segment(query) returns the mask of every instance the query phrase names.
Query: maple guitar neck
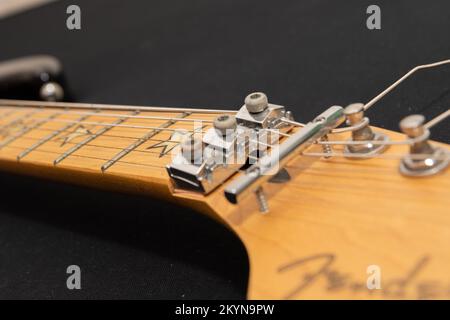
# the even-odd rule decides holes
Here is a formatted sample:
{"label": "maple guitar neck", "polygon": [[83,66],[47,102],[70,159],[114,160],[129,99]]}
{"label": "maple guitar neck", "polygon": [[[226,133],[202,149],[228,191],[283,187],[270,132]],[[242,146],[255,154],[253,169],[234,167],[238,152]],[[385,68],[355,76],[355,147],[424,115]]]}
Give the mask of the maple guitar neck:
{"label": "maple guitar neck", "polygon": [[169,185],[169,178],[166,171],[166,165],[170,163],[174,151],[179,145],[182,139],[196,132],[203,132],[211,127],[214,118],[223,113],[233,113],[233,111],[156,107],[122,106],[93,104],[40,102],[12,100],[0,100],[0,167],[5,170],[89,186],[121,191],[142,193],[162,198],[170,198]]}
{"label": "maple guitar neck", "polygon": [[[284,179],[271,179],[264,182],[265,201],[259,192],[233,205],[226,198],[224,192],[230,180],[241,181],[232,177],[207,194],[176,188],[165,167],[172,162],[172,155],[185,137],[209,130],[218,114],[236,114],[232,111],[55,103],[0,100],[0,169],[93,187],[149,195],[189,206],[218,220],[231,229],[240,239],[248,252],[250,271],[247,297],[253,299],[300,299],[304,298],[337,299],[383,299],[450,298],[450,250],[450,196],[450,170],[442,165],[450,149],[448,145],[430,142],[432,147],[442,151],[424,164],[435,166],[440,171],[419,179],[401,174],[401,161],[414,149],[409,147],[413,140],[406,140],[403,134],[374,127],[369,127],[383,140],[374,140],[364,146],[381,151],[376,154],[348,154],[349,140],[353,133],[341,130],[329,131],[328,139],[318,141],[283,164],[286,174]],[[302,129],[294,128],[288,133],[290,146],[297,152],[295,140]],[[268,213],[262,212],[258,201],[271,207]],[[242,178],[246,173],[235,173]]]}

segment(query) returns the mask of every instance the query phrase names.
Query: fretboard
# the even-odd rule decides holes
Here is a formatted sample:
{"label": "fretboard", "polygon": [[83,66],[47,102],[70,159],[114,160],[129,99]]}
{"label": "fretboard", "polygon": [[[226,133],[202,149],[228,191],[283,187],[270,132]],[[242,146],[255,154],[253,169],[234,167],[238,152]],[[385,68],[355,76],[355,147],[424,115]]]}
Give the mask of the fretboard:
{"label": "fretboard", "polygon": [[[88,104],[54,103],[6,100],[0,100],[0,169],[18,171],[23,173],[84,183],[83,178],[93,182],[103,180],[120,184],[124,180],[130,179],[156,181],[163,186],[168,179],[165,167],[171,160],[172,154],[179,146],[181,140],[190,135],[208,130],[217,114],[230,113],[234,111],[199,109],[102,105]],[[115,177],[115,180],[107,177]]]}

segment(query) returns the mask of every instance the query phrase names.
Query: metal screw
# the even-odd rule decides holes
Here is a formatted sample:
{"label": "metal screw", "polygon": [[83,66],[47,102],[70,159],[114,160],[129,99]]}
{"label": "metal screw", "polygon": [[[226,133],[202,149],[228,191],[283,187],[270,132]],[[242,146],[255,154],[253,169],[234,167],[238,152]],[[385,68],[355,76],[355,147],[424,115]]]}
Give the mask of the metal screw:
{"label": "metal screw", "polygon": [[203,142],[200,138],[195,136],[191,136],[191,137],[182,142],[181,147],[183,155],[186,160],[191,163],[200,163],[202,158],[203,148]]}
{"label": "metal screw", "polygon": [[[327,144],[323,144],[322,147],[324,153],[328,155],[324,156],[326,159],[330,158],[333,150],[332,149],[331,145]],[[323,137],[322,137],[321,141],[325,141],[325,142],[329,141],[328,136],[326,135]]]}
{"label": "metal screw", "polygon": [[260,92],[256,92],[249,94],[245,99],[245,105],[247,109],[250,113],[259,113],[267,109],[268,105],[268,99],[266,95],[264,93]]}
{"label": "metal screw", "polygon": [[259,205],[260,212],[263,214],[265,214],[269,212],[269,209],[267,199],[264,193],[264,191],[262,187],[259,187],[255,192],[256,197]]}
{"label": "metal screw", "polygon": [[234,132],[237,126],[237,122],[235,117],[231,115],[225,114],[217,117],[214,121],[214,127],[219,134],[223,136],[225,136],[230,133]]}

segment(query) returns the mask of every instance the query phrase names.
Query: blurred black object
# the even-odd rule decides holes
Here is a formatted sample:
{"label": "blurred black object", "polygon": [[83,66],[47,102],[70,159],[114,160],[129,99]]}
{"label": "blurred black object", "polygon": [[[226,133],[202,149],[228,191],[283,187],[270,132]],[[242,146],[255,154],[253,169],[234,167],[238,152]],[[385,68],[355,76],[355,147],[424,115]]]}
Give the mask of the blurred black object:
{"label": "blurred black object", "polygon": [[5,61],[0,63],[0,98],[17,99],[37,100],[60,101],[65,100],[69,97],[67,86],[63,72],[62,63],[56,57],[48,55],[33,55]]}

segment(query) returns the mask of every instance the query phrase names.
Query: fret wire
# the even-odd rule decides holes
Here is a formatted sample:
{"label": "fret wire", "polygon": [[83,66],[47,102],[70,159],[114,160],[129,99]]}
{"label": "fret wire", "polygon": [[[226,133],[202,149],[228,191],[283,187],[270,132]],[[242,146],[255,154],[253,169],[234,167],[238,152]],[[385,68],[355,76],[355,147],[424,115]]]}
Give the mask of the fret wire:
{"label": "fret wire", "polygon": [[[103,134],[102,137],[120,138],[125,139],[135,140],[136,139],[140,139],[140,137],[124,136],[119,135]],[[148,141],[163,142],[175,142],[177,141],[171,140],[167,140],[157,139],[151,138],[153,139],[148,139]],[[56,130],[45,128],[39,128],[38,130],[55,132],[54,131]],[[199,131],[190,131],[186,130],[187,132],[194,133],[199,133],[201,132]],[[68,132],[68,130],[64,130],[60,133],[64,132]],[[205,133],[206,132],[202,132],[200,133]],[[73,125],[76,123],[72,124]],[[182,129],[177,129],[180,130]]]}
{"label": "fret wire", "polygon": [[[117,161],[124,164],[128,164],[156,168],[161,168],[159,169],[165,168],[165,166],[151,165],[147,164],[130,162],[126,161]],[[107,158],[103,158],[90,156],[86,156],[82,155],[73,154],[70,156],[74,157],[90,159],[106,161],[108,160]],[[34,151],[44,153],[51,154],[60,154],[58,153],[59,152],[42,149],[39,149]],[[23,148],[21,147],[9,145],[8,148],[21,149]]]}
{"label": "fret wire", "polygon": [[0,116],[0,120],[5,118],[9,116],[15,112],[16,112],[16,108],[15,110],[12,110],[4,113]]}
{"label": "fret wire", "polygon": [[[350,154],[350,155],[342,153],[332,153],[331,156],[338,157],[343,157],[350,158],[348,157],[366,158],[370,158],[374,157],[390,159],[395,159],[399,158],[405,154],[394,154],[368,155],[360,154],[362,155],[354,154]],[[330,155],[329,153],[311,152],[306,152],[301,154],[301,155],[313,157],[321,157]],[[124,150],[124,148],[108,146],[103,145],[91,144],[85,144],[85,146],[97,147],[99,148],[119,150]],[[154,152],[143,150],[137,150],[135,149],[130,152],[135,152],[147,154],[159,154],[158,152]],[[150,139],[146,141],[150,141],[153,140],[163,142],[170,142],[179,143],[179,141],[165,140],[160,140]],[[23,137],[23,139],[34,140],[39,140],[31,137]],[[274,145],[264,144],[268,147],[274,147]],[[54,153],[59,153],[56,151],[50,151]],[[68,144],[76,144],[74,143],[68,142]],[[101,158],[103,159],[100,160],[110,160]],[[131,138],[134,139],[140,139],[138,138]]]}
{"label": "fret wire", "polygon": [[4,125],[0,125],[0,130],[3,129],[5,129],[15,125],[21,122],[26,119],[30,118],[33,115],[39,112],[40,111],[33,110],[33,111],[29,113],[16,118],[12,121]]}
{"label": "fret wire", "polygon": [[[17,156],[17,160],[19,161],[34,150],[36,149],[47,142],[51,141],[52,139],[61,133],[68,130],[74,126],[75,126],[75,123],[71,123],[73,124],[69,124],[62,128],[55,131],[52,130],[52,133],[51,133],[34,144],[22,152]],[[81,121],[89,117],[90,116],[83,116],[77,120]],[[45,129],[41,128],[39,129],[43,130]]]}
{"label": "fret wire", "polygon": [[[166,128],[171,125],[176,123],[177,120],[171,119],[165,123],[160,126],[161,129],[155,129],[146,134],[137,141],[131,144],[101,166],[101,171],[104,172],[113,165],[119,160],[134,150],[154,136],[158,134],[161,130]],[[177,119],[181,119],[190,115],[192,113],[183,112]]]}
{"label": "fret wire", "polygon": [[14,100],[0,99],[0,106],[11,106],[20,108],[25,107],[34,107],[41,106],[49,108],[81,109],[102,110],[117,110],[134,111],[138,110],[142,112],[148,111],[149,112],[175,112],[208,113],[212,114],[223,113],[237,113],[236,110],[205,109],[192,108],[164,107],[151,107],[139,106],[117,105],[95,104],[80,103],[54,102],[29,101],[23,100]]}
{"label": "fret wire", "polygon": [[59,113],[58,113],[50,116],[46,119],[36,123],[28,127],[26,125],[18,134],[11,136],[5,140],[0,143],[0,149],[4,147],[17,139],[21,137],[27,133],[37,128],[45,123],[50,120],[59,115]]}
{"label": "fret wire", "polygon": [[[112,124],[110,126],[106,126],[104,127],[94,134],[85,139],[81,142],[70,149],[54,160],[53,164],[56,165],[78,150],[83,147],[83,146],[109,130],[114,126],[119,125],[127,119],[123,118],[120,118]],[[139,113],[139,111],[135,110],[134,113],[135,114]],[[84,122],[76,122],[76,123],[80,124]]]}
{"label": "fret wire", "polygon": [[[148,116],[143,116],[139,115],[137,116],[127,115],[115,114],[99,113],[98,116],[105,117],[123,117],[133,119],[141,119],[162,120],[176,120],[176,122],[194,122],[198,121],[212,123],[214,122],[214,120],[204,119],[200,119],[190,118],[182,119],[175,117],[170,117]],[[80,112],[72,111],[68,114],[80,114],[95,115],[95,113],[86,113]],[[186,113],[188,112],[184,112],[182,113]]]}
{"label": "fret wire", "polygon": [[[86,144],[83,146],[91,147],[107,149],[118,150],[122,150],[125,148],[109,146],[96,144],[88,144],[90,143]],[[143,150],[135,150],[137,149],[130,151],[132,152],[136,152],[146,154],[159,154],[159,152],[155,152]],[[21,139],[37,141],[38,139],[30,137],[22,137]],[[71,142],[67,142],[68,145],[77,145],[77,143]],[[166,140],[169,142],[179,143],[179,141]],[[56,151],[54,151],[54,153],[59,153]],[[106,160],[110,160],[108,159],[103,159]],[[150,141],[152,140],[147,140]]]}
{"label": "fret wire", "polygon": [[[140,166],[145,167],[161,169],[165,169],[165,166],[154,165],[134,162],[120,160],[117,162],[126,165]],[[108,160],[104,158],[90,156],[86,156],[74,154],[73,157],[79,158],[83,158],[97,160]],[[292,165],[287,165],[286,168],[291,169],[305,169],[308,167]],[[58,154],[58,152],[51,151],[47,150],[40,149],[35,151],[38,152],[50,154]],[[394,156],[398,156],[398,158],[393,158],[394,160],[396,159],[400,159],[405,154],[399,154]],[[8,145],[9,148],[20,149],[21,149],[21,147],[9,146]],[[333,168],[328,168],[334,172],[338,172]],[[325,168],[323,168],[319,171],[323,172]],[[358,170],[352,169],[352,173]],[[380,159],[390,159],[388,158],[384,158],[380,157]],[[370,168],[370,170],[375,170],[374,168]],[[330,160],[322,160],[327,162]]]}
{"label": "fret wire", "polygon": [[[309,152],[305,152],[300,155],[311,157],[320,157],[329,156],[333,157],[358,158],[372,158],[374,157],[384,159],[398,159],[405,155],[403,154],[395,154],[367,155],[349,154],[351,155],[340,153],[336,153],[328,154],[330,153]],[[123,148],[91,144],[85,144],[85,146],[97,147],[107,149],[124,150]],[[129,151],[132,152],[136,152],[146,154],[158,154],[157,152],[153,152],[144,150],[134,150]],[[23,137],[23,139],[36,140],[35,138],[27,137]],[[167,142],[178,142],[180,141],[160,140]],[[111,159],[97,158],[100,160],[109,160]],[[59,153],[55,151],[49,151],[47,152]],[[421,155],[418,155],[419,158],[422,158]],[[272,147],[274,145],[266,145]],[[75,144],[70,142],[69,142],[69,144]],[[134,139],[140,139],[138,138],[131,138]],[[424,153],[423,156],[427,156]],[[118,162],[120,161],[115,161]]]}
{"label": "fret wire", "polygon": [[100,117],[112,117],[117,118],[119,117],[133,119],[137,119],[160,120],[175,120],[178,122],[197,122],[195,121],[202,122],[212,123],[215,121],[212,119],[206,119],[190,118],[182,119],[174,117],[147,116],[137,115],[138,116],[119,114],[114,114],[94,112],[87,112],[67,111],[63,111],[65,112],[61,112],[61,114],[74,115],[86,115],[91,116],[96,115]]}

